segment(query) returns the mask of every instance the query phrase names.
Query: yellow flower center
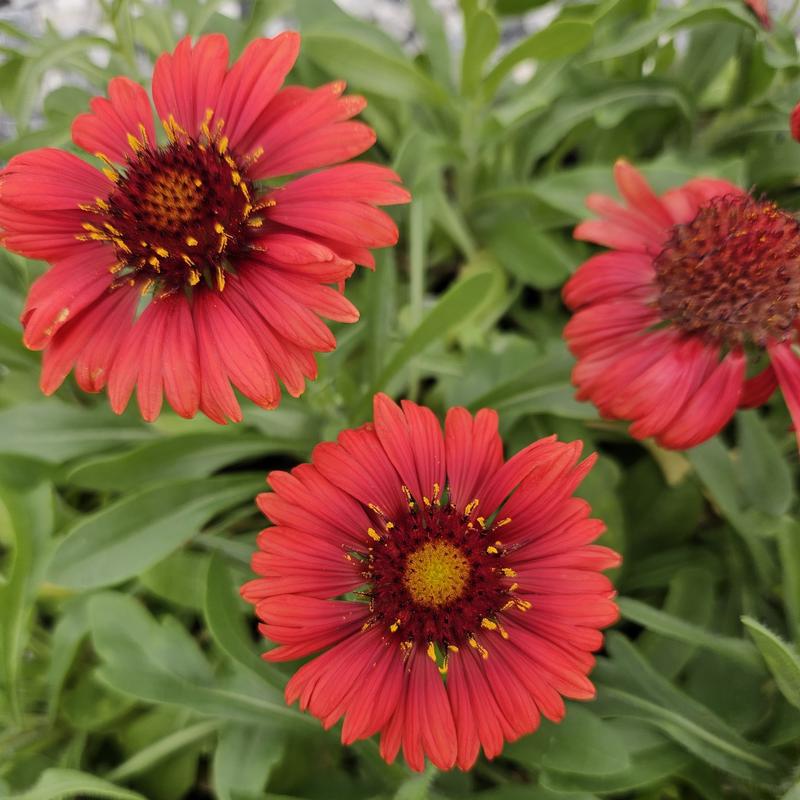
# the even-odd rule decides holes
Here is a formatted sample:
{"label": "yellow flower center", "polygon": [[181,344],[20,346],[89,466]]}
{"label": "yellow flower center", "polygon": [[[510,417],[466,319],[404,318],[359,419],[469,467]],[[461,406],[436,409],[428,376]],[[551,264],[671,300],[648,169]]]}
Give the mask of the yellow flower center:
{"label": "yellow flower center", "polygon": [[459,598],[463,593],[470,576],[471,568],[468,560],[459,548],[449,543],[440,541],[427,543],[408,556],[403,581],[414,602],[422,606],[435,607],[443,606]]}

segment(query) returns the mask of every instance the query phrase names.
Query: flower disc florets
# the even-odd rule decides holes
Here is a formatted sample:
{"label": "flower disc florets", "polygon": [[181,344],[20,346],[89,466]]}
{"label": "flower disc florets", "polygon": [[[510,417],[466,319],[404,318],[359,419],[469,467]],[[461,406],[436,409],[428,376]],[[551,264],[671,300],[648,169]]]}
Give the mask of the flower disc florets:
{"label": "flower disc florets", "polygon": [[[111,242],[115,246],[118,262],[115,268],[118,282],[138,277],[146,280],[162,294],[198,284],[204,277],[209,286],[224,289],[225,272],[234,270],[236,258],[247,253],[254,233],[262,224],[255,188],[248,176],[248,168],[261,154],[257,152],[238,160],[229,150],[223,121],[218,121],[213,132],[203,123],[201,137],[193,138],[173,124],[169,127],[170,142],[162,147],[151,144],[143,131],[140,139],[130,137],[134,155],[129,156],[123,169],[117,170],[109,163],[105,173],[117,184],[110,195],[83,208],[94,216],[84,227],[83,238]],[[205,116],[210,120],[213,114],[210,109]]]}
{"label": "flower disc florets", "polygon": [[769,340],[782,341],[788,337],[800,309],[800,226],[795,218],[770,202],[757,200],[746,195],[729,195],[715,198],[701,208],[690,222],[674,226],[670,238],[654,262],[657,284],[660,290],[658,305],[664,319],[690,333],[704,335],[712,342],[734,346],[749,343],[764,346]]}
{"label": "flower disc florets", "polygon": [[408,514],[396,521],[385,520],[378,510],[379,530],[371,529],[370,536],[374,543],[365,562],[363,575],[371,587],[366,591],[372,616],[369,624],[378,626],[398,635],[409,645],[429,647],[434,643],[445,653],[466,644],[482,651],[473,635],[482,628],[504,632],[495,615],[516,605],[522,611],[530,605],[514,595],[517,585],[513,582],[516,572],[504,564],[505,548],[500,538],[500,528],[510,521],[507,517],[488,524],[483,517],[474,515],[480,501],[476,499],[460,512],[452,504],[426,499],[421,506],[409,495]]}

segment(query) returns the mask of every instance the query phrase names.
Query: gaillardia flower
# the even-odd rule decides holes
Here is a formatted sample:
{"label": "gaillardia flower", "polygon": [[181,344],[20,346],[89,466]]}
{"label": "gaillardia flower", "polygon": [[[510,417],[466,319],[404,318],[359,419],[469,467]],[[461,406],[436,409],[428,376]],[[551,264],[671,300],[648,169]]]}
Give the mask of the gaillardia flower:
{"label": "gaillardia flower", "polygon": [[406,401],[399,407],[383,394],[374,397],[374,423],[341,433],[337,442],[317,445],[310,463],[268,476],[273,492],[260,495],[257,504],[275,525],[261,532],[252,568],[261,576],[242,587],[244,599],[254,603],[264,636],[280,645],[264,655],[270,661],[292,660],[324,651],[293,674],[286,688],[287,703],[297,700],[328,728],[343,718],[342,740],[345,744],[381,732],[381,756],[392,762],[401,748],[410,768],[422,770],[426,755],[438,768],[470,768],[482,747],[489,759],[499,754],[504,744],[536,729],[541,715],[556,722],[564,716],[563,697],[586,700],[594,697],[594,687],[587,677],[603,639],[600,629],[618,618],[612,585],[601,571],[620,563],[616,552],[590,543],[605,530],[601,521],[591,518],[588,502],[571,496],[594,462],[592,457],[580,462],[581,443],[564,444],[552,437],[536,442],[504,462],[495,411],[481,410],[474,418],[462,407],[448,411],[444,432],[431,410]]}
{"label": "gaillardia flower", "polygon": [[110,81],[108,98],[94,98],[90,112],[76,118],[71,132],[76,145],[106,164],[101,170],[67,152],[46,147],[14,157],[0,175],[0,240],[8,249],[53,265],[33,286],[22,315],[25,345],[44,351],[41,387],[46,394],[54,392],[73,368],[80,388],[94,393],[107,386],[112,409],[121,413],[136,386],[140,410],[147,421],[159,416],[163,395],[179,415],[191,418],[199,409],[218,423],[242,418],[231,384],[260,406],[271,409],[280,401],[278,379],[296,397],[316,374],[315,352],[333,350],[336,341],[320,317],[352,323],[359,314],[337,289],[358,265],[375,266],[369,249],[395,243],[397,227],[376,205],[406,202],[410,198],[390,169],[367,163],[333,166],[279,185],[273,178],[335,165],[363,152],[376,141],[372,129],[350,119],[366,105],[360,96],[343,96],[344,84],[337,82],[314,89],[282,85],[297,56],[300,36],[290,32],[253,41],[229,69],[227,39],[221,35],[205,35],[193,46],[188,38],[157,60],[152,82],[153,105],[167,135],[157,140],[150,100],[142,87],[121,76]]}
{"label": "gaillardia flower", "polygon": [[580,399],[592,401],[604,417],[633,421],[629,431],[637,438],[654,437],[661,446],[674,449],[692,448],[722,430],[738,407],[755,407],[767,401],[779,382],[796,426],[800,421],[800,362],[793,351],[800,320],[800,226],[793,216],[723,180],[697,179],[657,197],[638,171],[622,160],[615,166],[615,176],[625,207],[606,196],[590,195],[586,205],[603,219],[587,221],[577,226],[574,237],[613,248],[586,261],[564,287],[564,302],[576,312],[565,329],[566,340],[577,361],[572,377]]}

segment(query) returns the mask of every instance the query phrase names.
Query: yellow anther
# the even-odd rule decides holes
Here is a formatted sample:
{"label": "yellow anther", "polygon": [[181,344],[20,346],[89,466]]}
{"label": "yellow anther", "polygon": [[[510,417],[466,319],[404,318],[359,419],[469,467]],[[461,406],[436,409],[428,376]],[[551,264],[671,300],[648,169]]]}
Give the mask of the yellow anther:
{"label": "yellow anther", "polygon": [[185,242],[188,246],[193,247],[197,245],[198,241],[195,237],[191,236],[188,236],[185,238]]}
{"label": "yellow anther", "polygon": [[156,247],[154,249],[157,255],[163,258],[165,258],[169,257],[169,251],[162,247]]}
{"label": "yellow anther", "polygon": [[217,146],[220,154],[224,154],[226,152],[229,142],[228,136],[222,136],[219,141]]}
{"label": "yellow anther", "polygon": [[501,527],[510,523],[513,520],[509,517],[507,517],[495,523],[495,527]]}
{"label": "yellow anther", "polygon": [[433,487],[433,496],[432,498],[434,502],[438,501],[440,497],[441,493],[441,488],[438,482],[434,482]]}
{"label": "yellow anther", "polygon": [[486,548],[486,552],[489,554],[498,554],[498,550],[495,546],[491,545]]}
{"label": "yellow anther", "polygon": [[481,626],[489,630],[496,630],[498,627],[497,623],[487,618],[482,618],[481,622]]}
{"label": "yellow anther", "polygon": [[479,499],[475,497],[465,508],[464,513],[466,516],[470,516],[474,510],[478,507],[479,503]]}
{"label": "yellow anther", "polygon": [[410,652],[413,648],[413,641],[405,641],[400,643],[400,647],[403,653],[406,658]]}
{"label": "yellow anther", "polygon": [[216,270],[216,282],[217,288],[221,293],[224,289],[225,285],[225,277],[223,269],[217,265]]}
{"label": "yellow anther", "polygon": [[140,150],[144,149],[144,145],[139,140],[139,139],[130,133],[127,133],[127,141],[130,147],[133,152],[137,152]]}
{"label": "yellow anther", "polygon": [[400,626],[400,619],[397,619],[396,621],[389,626],[389,630],[393,633],[397,632]]}
{"label": "yellow anther", "polygon": [[248,226],[255,228],[260,228],[263,224],[263,219],[257,217],[253,218],[249,218],[247,222]]}
{"label": "yellow anther", "polygon": [[481,527],[485,529],[485,518],[481,516],[477,516],[476,520]]}
{"label": "yellow anther", "polygon": [[102,170],[103,174],[111,181],[115,183],[119,181],[120,176],[112,169],[105,166]]}
{"label": "yellow anther", "polygon": [[516,577],[517,575],[516,571],[511,568],[505,567],[501,569],[502,574],[507,577]]}
{"label": "yellow anther", "polygon": [[435,647],[433,642],[429,642],[426,652],[429,658],[436,663],[437,659]]}
{"label": "yellow anther", "polygon": [[147,264],[148,263],[152,266],[158,269],[160,265],[160,261],[159,260],[156,256],[151,256],[151,257],[147,259]]}
{"label": "yellow anther", "polygon": [[202,180],[198,178],[195,178],[193,181],[194,185],[199,188],[200,187],[203,185],[202,182]]}
{"label": "yellow anther", "polygon": [[452,652],[458,652],[459,650],[460,649],[456,646],[451,644],[447,646],[447,649]]}
{"label": "yellow anther", "polygon": [[224,226],[219,222],[217,221],[214,225],[214,229],[217,234],[224,234],[225,232]]}
{"label": "yellow anther", "polygon": [[192,267],[196,264],[195,263],[191,257],[186,254],[181,254],[182,259],[188,266]]}
{"label": "yellow anther", "polygon": [[483,659],[487,659],[489,655],[487,649],[480,644],[474,636],[470,636],[468,639],[468,642],[473,648],[477,650]]}
{"label": "yellow anther", "polygon": [[238,186],[241,182],[241,174],[237,171],[233,171],[231,175],[232,181],[234,185]]}
{"label": "yellow anther", "polygon": [[143,296],[151,289],[155,282],[151,279],[147,279],[143,284],[141,290],[141,295]]}
{"label": "yellow anther", "polygon": [[423,497],[423,502],[426,507],[430,507],[431,505],[431,501],[428,497],[424,496]]}
{"label": "yellow anther", "polygon": [[379,516],[384,516],[383,512],[382,511],[377,505],[373,503],[369,503],[368,506],[369,509]]}
{"label": "yellow anther", "polygon": [[189,280],[189,284],[193,286],[199,283],[201,276],[199,271],[195,269],[191,269],[189,273],[188,280]]}
{"label": "yellow anther", "polygon": [[380,536],[374,528],[370,527],[369,527],[367,531],[367,532],[371,539],[375,541],[381,541],[381,537]]}

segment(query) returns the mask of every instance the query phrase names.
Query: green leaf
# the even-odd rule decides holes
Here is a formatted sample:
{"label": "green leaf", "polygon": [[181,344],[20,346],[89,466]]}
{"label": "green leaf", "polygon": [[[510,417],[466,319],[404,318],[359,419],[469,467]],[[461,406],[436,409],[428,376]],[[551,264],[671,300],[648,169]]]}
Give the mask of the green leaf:
{"label": "green leaf", "polygon": [[199,480],[177,481],[142,490],[81,519],[60,542],[51,564],[48,577],[51,582],[64,587],[82,590],[112,585],[136,576],[155,564],[197,533],[215,515],[235,504],[252,499],[261,486],[261,480],[247,475],[236,475]]}
{"label": "green leaf", "polygon": [[545,232],[536,230],[528,219],[509,219],[501,222],[493,228],[490,240],[490,248],[501,264],[510,272],[525,283],[538,289],[553,289],[561,286],[581,261],[571,251],[554,237]]}
{"label": "green leaf", "polygon": [[741,511],[740,492],[733,463],[727,450],[717,436],[689,450],[686,455],[713,499],[723,514],[730,518],[738,517]]}
{"label": "green leaf", "polygon": [[782,594],[787,616],[792,632],[792,637],[795,642],[800,642],[800,524],[792,519],[784,522],[777,534],[778,538],[779,552],[783,581]]}
{"label": "green leaf", "polygon": [[[607,639],[607,645],[618,671],[617,678],[625,688],[605,687],[601,695],[603,702],[600,712],[630,716],[654,725],[687,750],[716,767],[748,780],[766,781],[775,780],[779,758],[767,748],[748,741],[709,709],[683,692],[658,673],[626,638],[619,634],[611,633]],[[631,694],[632,689],[641,694]]]}
{"label": "green leaf", "polygon": [[740,411],[737,415],[737,421],[740,446],[738,468],[744,493],[751,505],[763,512],[775,516],[780,516],[787,512],[794,498],[792,479],[788,466],[777,445],[757,411]]}
{"label": "green leaf", "polygon": [[288,453],[305,454],[307,447],[305,443],[273,439],[261,436],[242,436],[198,433],[165,438],[147,442],[129,451],[100,456],[80,462],[67,476],[68,481],[79,486],[97,490],[128,491],[135,487],[172,480],[207,477],[222,467],[233,462],[275,453]]}
{"label": "green leaf", "polygon": [[218,744],[215,750],[212,771],[214,789],[219,800],[236,800],[241,797],[261,797],[270,774],[280,761],[283,756],[284,749],[280,740],[276,741],[275,732],[258,726],[235,724],[226,725],[221,731]]}
{"label": "green leaf", "polygon": [[560,724],[548,726],[549,741],[541,759],[541,767],[559,772],[593,775],[605,775],[625,770],[631,765],[625,744],[612,727],[587,708],[572,704]]}
{"label": "green leaf", "polygon": [[741,667],[753,670],[760,670],[760,660],[755,650],[744,641],[734,637],[727,637],[707,631],[692,623],[679,618],[632,598],[619,598],[620,611],[624,617],[668,638],[705,648],[736,662]]}
{"label": "green leaf", "polygon": [[[676,619],[681,622],[687,622],[703,630],[711,623],[715,609],[715,578],[709,571],[690,564],[687,564],[677,571],[670,580],[668,591],[661,611],[672,621]],[[694,657],[700,645],[695,642],[678,643],[675,638],[663,635],[647,624],[650,629],[637,639],[637,644],[648,659],[663,675],[674,680]]]}
{"label": "green leaf", "polygon": [[12,554],[6,568],[5,579],[0,586],[0,682],[8,691],[10,708],[16,716],[20,711],[18,689],[22,652],[29,635],[28,623],[49,550],[48,543],[53,528],[53,511],[52,488],[48,483],[31,486],[27,491],[15,491],[0,483],[0,522],[3,522],[3,511],[7,516]]}
{"label": "green leaf", "polygon": [[217,644],[231,659],[245,667],[252,673],[280,688],[284,686],[286,679],[275,666],[261,659],[258,654],[244,619],[243,610],[252,615],[251,607],[245,605],[234,589],[234,584],[229,570],[220,556],[216,554],[209,563],[205,586],[205,602],[204,607],[206,623],[211,634]]}
{"label": "green leaf", "polygon": [[304,52],[321,66],[335,65],[336,74],[344,77],[353,88],[373,93],[396,100],[417,101],[446,105],[449,101],[445,91],[408,60],[400,58],[356,36],[344,32],[326,33],[315,30],[304,35],[303,42]]}
{"label": "green leaf", "polygon": [[219,728],[220,723],[214,720],[200,722],[176,731],[140,750],[121,764],[114,768],[107,776],[110,780],[122,781],[147,771],[186,748],[204,741]]}
{"label": "green leaf", "polygon": [[593,31],[591,23],[577,20],[558,20],[547,27],[533,34],[518,44],[498,62],[487,77],[486,81],[488,94],[493,94],[507,74],[520,62],[527,59],[542,61],[562,58],[580,52],[591,42]]}
{"label": "green leaf", "polygon": [[144,796],[136,792],[119,787],[108,781],[80,771],[69,769],[47,769],[42,774],[36,784],[23,793],[10,796],[7,800],[56,800],[73,798],[79,796],[102,798],[108,798],[112,800],[147,800]]}
{"label": "green leaf", "polygon": [[57,714],[59,697],[82,640],[88,634],[89,626],[87,601],[88,597],[84,595],[72,599],[66,603],[61,615],[53,630],[50,660],[48,671],[48,714],[51,720],[55,720]]}
{"label": "green leaf", "polygon": [[383,369],[375,387],[375,392],[385,386],[388,382],[412,357],[421,353],[432,343],[446,335],[454,329],[477,307],[484,301],[492,286],[493,276],[487,272],[477,272],[455,283],[444,293],[418,326],[408,336]]}
{"label": "green leaf", "polygon": [[467,27],[464,49],[462,55],[461,80],[461,90],[463,95],[468,96],[474,95],[480,85],[484,66],[486,62],[497,46],[500,38],[499,26],[493,14],[489,10],[479,9],[469,20]]}
{"label": "green leaf", "polygon": [[430,0],[410,0],[410,6],[414,14],[415,26],[423,40],[425,47],[425,54],[429,60],[433,77],[441,84],[449,87],[452,82],[451,65],[450,61],[451,55],[442,15],[431,6]]}
{"label": "green leaf", "polygon": [[53,463],[58,463],[89,453],[108,449],[123,443],[140,441],[153,437],[154,433],[138,420],[117,417],[103,406],[91,408],[69,406],[54,399],[16,406],[0,411],[0,453],[29,456]]}
{"label": "green leaf", "polygon": [[694,0],[690,4],[677,8],[662,8],[646,19],[627,29],[624,37],[618,37],[611,44],[593,49],[589,56],[592,62],[621,58],[656,42],[659,37],[676,28],[713,21],[736,22],[750,28],[757,33],[761,33],[760,25],[755,17],[739,2],[721,2],[717,0]]}
{"label": "green leaf", "polygon": [[789,645],[768,628],[751,617],[743,616],[741,620],[748,630],[783,695],[791,704],[800,710],[800,657],[794,648]]}
{"label": "green leaf", "polygon": [[100,679],[121,693],[154,703],[181,706],[200,714],[259,725],[291,724],[304,727],[317,725],[313,719],[287,707],[280,692],[261,683],[258,693],[243,691],[240,684],[215,681],[210,667],[193,641],[182,627],[168,618],[159,624],[146,611],[142,605],[132,598],[116,593],[104,593],[93,596],[89,606],[92,637],[97,652],[103,662],[97,674]]}

